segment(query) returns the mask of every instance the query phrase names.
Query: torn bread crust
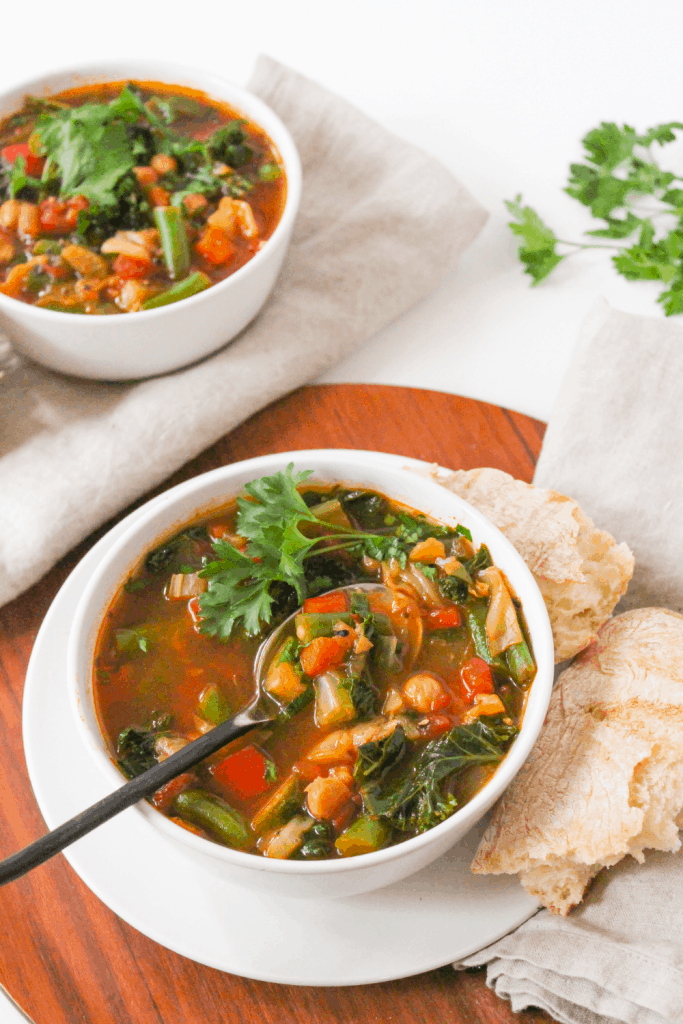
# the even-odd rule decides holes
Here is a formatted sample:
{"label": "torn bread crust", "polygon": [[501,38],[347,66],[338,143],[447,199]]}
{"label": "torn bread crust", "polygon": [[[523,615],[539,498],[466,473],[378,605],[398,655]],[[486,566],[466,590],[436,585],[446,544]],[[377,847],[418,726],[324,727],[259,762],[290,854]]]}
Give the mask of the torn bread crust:
{"label": "torn bread crust", "polygon": [[465,471],[449,471],[434,465],[428,472],[432,479],[466,500],[494,522],[520,553],[536,579],[548,609],[554,638],[556,662],[565,661],[584,649],[595,637],[600,626],[609,618],[621,596],[625,593],[634,568],[633,556],[626,544],[617,544],[609,533],[597,529],[575,501],[552,490],[537,488],[496,469],[484,468]]}
{"label": "torn bread crust", "polygon": [[495,809],[471,867],[475,873],[519,873],[523,885],[553,912],[565,914],[581,900],[586,885],[602,867],[614,865],[628,853],[641,862],[646,848],[675,852],[681,845],[678,829],[683,817],[683,664],[679,654],[683,647],[683,616],[663,609],[640,609],[615,617],[604,626],[595,642],[561,675],[552,696],[544,727],[534,750]]}

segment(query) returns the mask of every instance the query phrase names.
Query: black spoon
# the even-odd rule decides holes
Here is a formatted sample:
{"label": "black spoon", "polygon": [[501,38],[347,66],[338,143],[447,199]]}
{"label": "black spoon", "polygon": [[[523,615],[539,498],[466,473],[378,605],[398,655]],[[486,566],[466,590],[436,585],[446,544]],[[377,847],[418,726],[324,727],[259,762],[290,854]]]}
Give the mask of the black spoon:
{"label": "black spoon", "polygon": [[[260,683],[268,656],[298,612],[294,612],[260,645],[255,658],[254,675],[257,685],[257,694],[253,702],[245,709],[209,731],[160,763],[125,784],[98,802],[18,852],[0,862],[0,886],[15,880],[41,864],[116,815],[144,798],[150,796],[164,785],[191,768],[229,743],[257,727],[273,721],[280,710],[269,698],[263,696]],[[380,590],[384,588],[376,584],[356,584],[338,589],[347,590]]]}

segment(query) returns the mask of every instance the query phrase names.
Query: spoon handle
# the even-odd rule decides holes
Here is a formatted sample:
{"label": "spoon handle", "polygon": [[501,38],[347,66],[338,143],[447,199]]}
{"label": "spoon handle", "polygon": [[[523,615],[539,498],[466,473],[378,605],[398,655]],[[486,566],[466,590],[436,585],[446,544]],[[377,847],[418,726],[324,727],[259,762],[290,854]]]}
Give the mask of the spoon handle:
{"label": "spoon handle", "polygon": [[100,825],[158,789],[228,743],[268,720],[251,718],[248,713],[242,712],[189,743],[179,751],[125,784],[90,807],[23,849],[0,862],[0,886],[18,878],[47,860]]}

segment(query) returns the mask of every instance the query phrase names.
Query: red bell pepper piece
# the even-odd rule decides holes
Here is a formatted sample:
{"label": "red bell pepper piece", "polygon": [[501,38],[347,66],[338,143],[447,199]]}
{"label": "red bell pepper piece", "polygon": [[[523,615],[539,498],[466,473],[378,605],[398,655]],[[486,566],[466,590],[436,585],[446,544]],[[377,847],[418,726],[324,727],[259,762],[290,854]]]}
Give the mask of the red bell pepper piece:
{"label": "red bell pepper piece", "polygon": [[303,606],[303,612],[319,614],[341,612],[346,612],[348,609],[347,598],[346,594],[341,591],[335,591],[305,600]]}
{"label": "red bell pepper piece", "polygon": [[212,767],[210,771],[215,781],[220,785],[225,787],[233,794],[245,799],[257,796],[264,792],[270,787],[272,780],[267,777],[268,763],[264,754],[252,745],[248,745]]}
{"label": "red bell pepper piece", "polygon": [[43,157],[37,156],[30,151],[28,144],[15,144],[2,148],[1,153],[4,160],[13,165],[19,156],[24,157],[26,173],[31,176],[36,177],[42,174],[45,161]]}

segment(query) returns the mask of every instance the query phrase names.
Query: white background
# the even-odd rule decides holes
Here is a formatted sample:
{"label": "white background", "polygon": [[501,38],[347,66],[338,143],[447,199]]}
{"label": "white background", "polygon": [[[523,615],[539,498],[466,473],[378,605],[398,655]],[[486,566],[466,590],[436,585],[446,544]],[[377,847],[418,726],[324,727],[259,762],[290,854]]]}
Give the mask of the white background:
{"label": "white background", "polygon": [[624,282],[612,271],[606,253],[582,253],[561,266],[547,283],[531,290],[517,262],[502,200],[521,192],[563,236],[574,237],[589,221],[583,210],[562,192],[569,162],[580,157],[579,138],[602,120],[626,121],[641,129],[666,120],[683,120],[681,37],[683,9],[676,0],[636,3],[632,0],[439,0],[347,0],[342,4],[319,0],[254,0],[248,5],[231,0],[171,1],[117,0],[113,5],[74,0],[58,5],[36,1],[3,5],[0,89],[49,69],[99,57],[151,56],[199,65],[244,85],[259,51],[268,53],[346,97],[390,129],[437,155],[490,211],[490,221],[459,266],[434,295],[328,374],[324,380],[384,382],[436,388],[494,401],[547,420],[583,316],[601,294],[619,308],[656,315],[656,285]]}
{"label": "white background", "polygon": [[[547,420],[583,317],[600,295],[618,308],[659,316],[656,284],[626,282],[613,272],[606,253],[586,253],[573,257],[538,288],[530,289],[516,257],[502,201],[520,192],[563,237],[574,237],[588,225],[588,214],[562,192],[570,162],[581,157],[580,137],[602,120],[625,121],[640,129],[669,120],[683,120],[683,7],[678,0],[572,0],[344,0],[254,0],[249,4],[232,0],[165,0],[121,0],[108,4],[74,0],[61,2],[4,3],[0,29],[0,89],[53,68],[94,58],[151,57],[183,61],[246,84],[257,54],[263,51],[313,78],[356,104],[391,130],[438,156],[489,210],[491,216],[482,234],[435,294],[327,375],[324,380],[380,382],[430,387],[490,400]],[[683,168],[683,151],[669,146],[663,157]]]}
{"label": "white background", "polygon": [[[600,296],[622,309],[659,316],[655,285],[627,282],[616,276],[602,252],[574,256],[539,287],[531,290],[516,257],[502,201],[520,192],[563,237],[575,237],[589,222],[581,207],[562,193],[569,163],[581,157],[580,138],[602,120],[626,121],[641,130],[664,121],[683,120],[683,7],[679,0],[489,0],[349,0],[253,0],[248,4],[231,0],[118,0],[107,4],[86,0],[4,2],[0,22],[0,90],[55,68],[99,58],[140,57],[175,60],[219,73],[242,85],[248,81],[256,56],[262,51],[299,70],[357,105],[386,127],[440,158],[491,213],[486,229],[434,295],[383,332],[324,378],[328,381],[367,381],[435,388],[493,401],[547,420],[584,316]],[[683,171],[683,147],[668,147],[663,158]]]}

